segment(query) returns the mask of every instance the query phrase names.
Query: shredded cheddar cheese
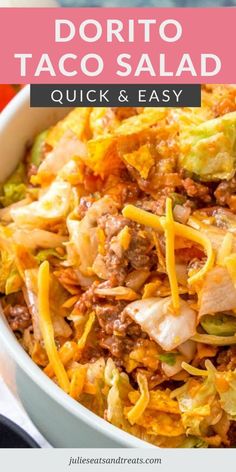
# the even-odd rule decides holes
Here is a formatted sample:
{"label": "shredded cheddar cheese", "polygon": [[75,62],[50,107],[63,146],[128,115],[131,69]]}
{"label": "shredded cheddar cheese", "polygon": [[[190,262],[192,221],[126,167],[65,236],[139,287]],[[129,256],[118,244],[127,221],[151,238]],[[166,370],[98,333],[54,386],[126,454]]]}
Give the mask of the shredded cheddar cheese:
{"label": "shredded cheddar cheese", "polygon": [[218,252],[217,259],[217,264],[223,266],[224,266],[226,258],[231,254],[233,242],[233,234],[229,232],[227,232],[223,240]]}
{"label": "shredded cheddar cheese", "polygon": [[233,282],[236,288],[236,253],[234,254],[232,254],[225,258],[224,264],[228,271]]}
{"label": "shredded cheddar cheese", "polygon": [[96,395],[97,391],[97,389],[95,385],[90,382],[86,381],[83,388],[83,392],[91,395]]}
{"label": "shredded cheddar cheese", "polygon": [[202,246],[205,251],[207,256],[207,260],[204,266],[195,274],[189,278],[188,282],[191,284],[202,279],[209,270],[213,267],[214,263],[214,254],[211,242],[209,238],[205,235],[194,229],[179,223],[175,223],[175,234],[184,238],[189,239],[194,242]]}
{"label": "shredded cheddar cheese", "polygon": [[69,392],[70,396],[76,400],[78,400],[83,390],[84,385],[85,383],[87,371],[87,367],[85,365],[81,365],[73,372],[70,386],[70,390]]}
{"label": "shredded cheddar cheese", "polygon": [[89,317],[85,325],[85,327],[84,331],[77,344],[79,348],[80,349],[82,350],[86,344],[87,338],[90,332],[92,327],[95,320],[95,313],[93,312],[92,311],[89,315]]}
{"label": "shredded cheddar cheese", "polygon": [[230,387],[229,383],[224,377],[220,376],[216,376],[215,383],[217,389],[219,393],[224,393],[228,391]]}
{"label": "shredded cheddar cheese", "polygon": [[127,250],[129,247],[131,240],[131,236],[130,231],[128,226],[126,225],[120,232],[118,235],[118,239],[123,249],[123,250]]}
{"label": "shredded cheddar cheese", "polygon": [[[192,228],[182,224],[174,221],[173,224],[175,235],[183,238],[188,239],[202,246],[205,251],[207,256],[207,260],[203,267],[199,271],[193,275],[188,279],[189,284],[192,284],[202,279],[209,270],[213,267],[214,263],[214,254],[211,242],[207,236]],[[140,224],[151,227],[157,230],[161,231],[165,230],[166,218],[157,216],[150,213],[144,210],[137,208],[132,205],[127,205],[122,212],[125,217],[130,219]]]}
{"label": "shredded cheddar cheese", "polygon": [[48,261],[44,261],[39,267],[38,278],[38,303],[40,326],[41,331],[45,347],[49,360],[59,384],[64,391],[68,393],[70,385],[69,384],[69,380],[64,367],[57,350],[54,337],[54,333],[53,326],[50,313],[49,302],[49,288],[50,282],[49,269],[49,265]]}
{"label": "shredded cheddar cheese", "polygon": [[123,216],[129,219],[145,226],[149,226],[161,232],[163,231],[162,217],[159,217],[139,208],[138,208],[133,205],[130,204],[126,206],[125,207],[122,212]]}
{"label": "shredded cheddar cheese", "polygon": [[[62,363],[65,367],[71,360],[78,360],[79,354],[79,350],[76,342],[71,341],[67,341],[67,342],[63,344],[59,351],[59,356]],[[49,363],[45,368],[44,370],[45,374],[49,376],[49,377],[53,377],[54,373],[53,365],[49,362]]]}
{"label": "shredded cheddar cheese", "polygon": [[180,305],[177,279],[175,267],[175,250],[174,246],[175,232],[174,221],[172,211],[172,202],[170,198],[166,198],[166,215],[165,226],[166,248],[166,267],[170,285],[171,290],[172,302],[173,309],[176,314],[178,314],[180,309]]}
{"label": "shredded cheddar cheese", "polygon": [[104,255],[105,255],[105,242],[106,240],[104,231],[100,228],[97,228],[98,244],[98,250],[99,254]]}
{"label": "shredded cheddar cheese", "polygon": [[143,299],[149,298],[155,296],[157,296],[157,292],[160,287],[162,284],[161,279],[160,281],[159,279],[152,282],[150,282],[144,285],[143,293],[142,298]]}
{"label": "shredded cheddar cheese", "polygon": [[150,400],[150,397],[148,388],[148,384],[146,376],[139,373],[137,376],[137,381],[139,386],[140,392],[140,396],[135,405],[129,411],[127,415],[127,417],[129,421],[132,425],[137,422],[137,420],[141,417],[148,405]]}
{"label": "shredded cheddar cheese", "polygon": [[68,299],[67,299],[65,303],[63,303],[62,307],[65,308],[69,308],[73,307],[73,305],[77,302],[79,297],[77,296],[79,295],[75,295],[73,296]]}

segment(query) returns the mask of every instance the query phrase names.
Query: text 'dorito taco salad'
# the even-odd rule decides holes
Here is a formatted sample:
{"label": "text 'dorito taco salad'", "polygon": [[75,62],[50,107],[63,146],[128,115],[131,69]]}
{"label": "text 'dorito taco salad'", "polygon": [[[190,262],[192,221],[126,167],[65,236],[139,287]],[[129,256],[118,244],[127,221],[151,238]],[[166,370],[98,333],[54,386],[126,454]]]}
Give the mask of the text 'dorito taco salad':
{"label": "text 'dorito taco salad'", "polygon": [[236,121],[236,86],[203,86],[202,108],[75,108],[61,121],[35,138],[33,145],[1,190],[0,231],[0,288],[4,312],[11,328],[24,348],[39,367],[70,396],[112,424],[144,440],[161,447],[236,447]]}

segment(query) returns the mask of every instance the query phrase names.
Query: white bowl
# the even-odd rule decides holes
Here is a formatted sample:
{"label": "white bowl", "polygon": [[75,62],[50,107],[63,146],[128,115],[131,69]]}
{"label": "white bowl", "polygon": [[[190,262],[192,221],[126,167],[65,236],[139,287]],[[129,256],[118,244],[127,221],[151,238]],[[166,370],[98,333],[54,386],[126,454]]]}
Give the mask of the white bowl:
{"label": "white bowl", "polygon": [[[49,442],[55,447],[128,447],[132,448],[152,446],[115,427],[93,413],[68,396],[43,373],[22,348],[11,331],[2,313],[0,313],[0,344],[4,345],[7,356],[7,362],[2,374],[8,376],[10,368],[13,374],[17,393],[24,407],[34,423]],[[17,95],[0,115],[0,147],[1,169],[0,181],[4,181],[14,169],[24,153],[26,147],[37,133],[54,123],[66,113],[69,109],[37,108],[29,108],[29,87],[26,87]]]}

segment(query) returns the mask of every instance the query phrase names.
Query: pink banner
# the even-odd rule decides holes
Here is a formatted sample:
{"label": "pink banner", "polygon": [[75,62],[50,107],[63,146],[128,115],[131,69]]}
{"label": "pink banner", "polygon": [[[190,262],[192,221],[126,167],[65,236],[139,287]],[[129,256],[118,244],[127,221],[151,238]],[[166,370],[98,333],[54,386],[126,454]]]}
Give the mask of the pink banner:
{"label": "pink banner", "polygon": [[230,8],[99,8],[17,9],[1,8],[0,13],[0,83],[52,83],[56,84],[69,83],[124,83],[128,84],[137,83],[236,83],[236,64],[234,58],[234,47],[236,16],[236,8]]}

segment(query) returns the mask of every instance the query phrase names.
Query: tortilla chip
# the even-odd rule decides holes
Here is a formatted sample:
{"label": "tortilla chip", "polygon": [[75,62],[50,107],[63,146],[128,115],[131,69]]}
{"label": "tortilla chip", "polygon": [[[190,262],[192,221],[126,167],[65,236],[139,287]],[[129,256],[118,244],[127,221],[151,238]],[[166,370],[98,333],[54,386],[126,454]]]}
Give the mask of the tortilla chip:
{"label": "tortilla chip", "polygon": [[[146,429],[148,434],[158,435],[172,437],[179,436],[185,432],[182,423],[180,416],[162,412],[157,412],[154,410],[147,409],[144,413],[137,421],[137,425],[144,427]],[[124,409],[125,416],[127,416],[130,410],[130,407]]]}
{"label": "tortilla chip", "polygon": [[95,175],[99,175],[103,178],[107,176],[112,172],[114,174],[116,170],[122,168],[123,164],[118,154],[116,144],[116,139],[112,135],[108,135],[101,138],[93,139],[88,142],[88,157],[85,162],[88,167],[92,169]]}
{"label": "tortilla chip", "polygon": [[146,108],[143,113],[131,117],[123,121],[121,125],[116,129],[115,134],[118,136],[125,135],[130,135],[138,133],[155,125],[161,120],[166,117],[167,113],[168,113],[167,109],[163,108]]}
{"label": "tortilla chip", "polygon": [[82,107],[80,108],[76,108],[71,111],[64,119],[60,121],[53,127],[49,130],[47,136],[46,141],[50,146],[54,147],[56,143],[57,143],[67,130],[72,130],[81,141],[85,141],[89,136],[89,117],[91,112],[91,108]]}
{"label": "tortilla chip", "polygon": [[100,136],[113,131],[119,124],[119,120],[117,118],[113,110],[113,109],[106,107],[97,107],[92,109],[92,111],[90,115],[90,128],[92,132],[93,138]]}
{"label": "tortilla chip", "polygon": [[[167,413],[178,414],[180,413],[179,406],[177,401],[170,398],[170,392],[168,391],[154,390],[156,391],[150,391],[150,398],[149,403],[147,408],[150,409],[160,411]],[[134,391],[129,393],[129,399],[133,405],[136,403],[140,395],[138,391]]]}
{"label": "tortilla chip", "polygon": [[155,161],[150,149],[150,147],[148,144],[144,144],[137,150],[133,152],[126,154],[123,156],[123,160],[128,164],[135,168],[138,171],[142,178],[147,179],[150,170],[153,165],[154,165]]}

